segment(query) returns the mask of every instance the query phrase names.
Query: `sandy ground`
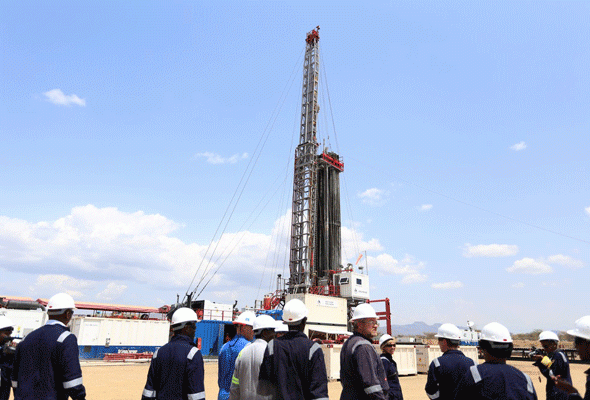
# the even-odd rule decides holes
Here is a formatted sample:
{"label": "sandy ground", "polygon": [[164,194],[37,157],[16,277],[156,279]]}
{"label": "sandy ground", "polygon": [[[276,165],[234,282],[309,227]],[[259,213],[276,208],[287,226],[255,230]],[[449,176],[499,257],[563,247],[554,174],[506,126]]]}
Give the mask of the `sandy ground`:
{"label": "sandy ground", "polygon": [[[125,400],[132,399],[139,400],[146,380],[149,363],[82,362],[82,367],[84,383],[86,387],[89,400],[99,399],[104,400]],[[426,381],[426,375],[420,374],[413,376],[401,376],[400,380],[405,400],[429,399],[425,396],[424,388]],[[545,400],[545,381],[539,373],[537,368],[532,366],[531,362],[519,361],[510,361],[509,363],[530,375],[534,383],[539,400]],[[207,400],[216,400],[218,391],[217,380],[217,361],[205,362],[205,387]],[[584,372],[589,366],[585,364],[570,364],[574,385],[580,390],[584,391],[585,377]],[[329,383],[329,393],[330,399],[339,399],[341,388],[340,382],[334,381]]]}

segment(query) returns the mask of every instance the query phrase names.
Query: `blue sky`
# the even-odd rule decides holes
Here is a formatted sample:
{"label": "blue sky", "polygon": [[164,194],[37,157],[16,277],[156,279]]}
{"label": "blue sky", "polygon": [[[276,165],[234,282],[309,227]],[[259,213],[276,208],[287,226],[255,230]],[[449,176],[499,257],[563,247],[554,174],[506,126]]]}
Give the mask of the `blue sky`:
{"label": "blue sky", "polygon": [[[79,300],[157,306],[174,302],[177,293],[184,294],[197,270],[197,283],[206,268],[219,269],[200,296],[213,301],[251,305],[274,287],[276,273],[287,274],[285,251],[288,241],[294,146],[297,140],[305,33],[320,25],[322,75],[319,126],[320,141],[340,154],[346,166],[342,176],[343,262],[352,262],[366,250],[372,298],[391,298],[394,324],[420,320],[429,323],[501,322],[515,333],[535,329],[568,329],[576,318],[590,313],[585,303],[590,276],[590,68],[590,2],[275,2],[59,2],[49,4],[23,1],[3,3],[0,19],[1,58],[0,115],[0,294],[45,297],[66,290]],[[227,225],[220,222],[237,188],[245,187]],[[212,264],[201,263],[211,240],[216,251]]]}

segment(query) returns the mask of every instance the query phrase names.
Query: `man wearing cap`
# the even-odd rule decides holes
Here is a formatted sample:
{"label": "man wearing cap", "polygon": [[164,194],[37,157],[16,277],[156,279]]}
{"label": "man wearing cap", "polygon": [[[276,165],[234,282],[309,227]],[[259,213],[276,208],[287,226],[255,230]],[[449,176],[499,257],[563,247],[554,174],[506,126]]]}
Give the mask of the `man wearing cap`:
{"label": "man wearing cap", "polygon": [[391,400],[403,400],[403,396],[400,384],[396,361],[392,358],[396,348],[396,342],[394,338],[388,334],[381,335],[379,342],[380,348],[382,351],[381,358],[387,379],[387,382],[389,386],[388,399]]}
{"label": "man wearing cap", "polygon": [[435,399],[446,400],[453,399],[455,390],[459,382],[468,371],[471,366],[475,365],[474,361],[466,356],[458,349],[460,344],[461,336],[461,332],[454,324],[446,323],[440,326],[436,335],[440,349],[443,355],[433,360],[429,366],[427,382],[425,388],[427,394],[430,399]]}
{"label": "man wearing cap", "polygon": [[236,327],[237,332],[233,339],[224,344],[220,352],[218,359],[218,383],[219,389],[218,400],[228,400],[229,398],[232,378],[234,371],[236,359],[243,348],[251,343],[253,338],[253,325],[255,318],[255,314],[251,311],[245,311],[239,315],[233,323]]}
{"label": "man wearing cap", "polygon": [[340,358],[341,362],[340,376],[342,387],[340,400],[355,400],[374,399],[384,400],[388,398],[389,388],[383,365],[372,343],[372,339],[377,335],[378,322],[376,313],[372,306],[366,302],[356,307],[351,318],[354,333],[343,345]]}
{"label": "man wearing cap", "polygon": [[259,392],[267,395],[272,393],[267,392],[270,383],[276,392],[276,398],[283,400],[328,400],[328,382],[323,353],[319,345],[313,342],[303,333],[306,325],[308,310],[304,303],[298,299],[292,299],[285,304],[283,311],[283,321],[289,326],[289,331],[283,336],[270,341],[264,355],[259,378]]}
{"label": "man wearing cap", "polygon": [[[230,400],[270,400],[274,398],[272,393],[265,396],[258,392],[259,374],[262,361],[268,342],[274,338],[275,334],[276,321],[271,317],[267,315],[260,315],[255,318],[253,328],[256,340],[252,344],[245,347],[239,354],[236,360],[230,391]],[[269,392],[269,390],[261,390],[264,392]]]}
{"label": "man wearing cap", "polygon": [[556,388],[552,377],[561,375],[561,379],[571,384],[571,379],[569,363],[565,354],[557,348],[559,340],[558,336],[553,331],[543,331],[539,336],[539,340],[547,355],[534,355],[532,358],[536,361],[533,365],[537,366],[542,374],[547,378],[546,391],[546,400],[567,400],[569,396],[567,392],[561,390]]}
{"label": "man wearing cap", "polygon": [[483,327],[479,344],[484,356],[485,363],[471,366],[468,371],[460,381],[455,392],[455,400],[476,400],[499,399],[522,400],[538,400],[531,378],[526,374],[512,366],[505,364],[513,349],[513,341],[507,328],[496,322],[492,322]]}
{"label": "man wearing cap", "polygon": [[187,399],[192,400],[205,399],[204,376],[204,365],[202,356],[194,341],[196,326],[198,319],[196,313],[190,308],[183,307],[176,310],[172,316],[171,323],[171,328],[173,335],[170,341],[155,352],[151,362],[145,387],[142,394],[142,400],[168,400]]}
{"label": "man wearing cap", "polygon": [[[574,336],[574,344],[581,360],[587,363],[590,361],[590,314],[579,319],[575,323],[575,329],[566,331],[569,335]],[[555,384],[558,388],[567,392],[570,400],[580,400],[582,399],[581,395],[575,387],[570,383],[558,376],[552,378]],[[585,371],[586,376],[585,395],[582,400],[590,400],[590,369]]]}
{"label": "man wearing cap", "polygon": [[11,335],[15,326],[7,316],[0,316],[0,400],[8,400],[10,395],[11,381],[11,374],[13,369],[14,359],[14,354],[9,346],[5,346],[11,339]]}
{"label": "man wearing cap", "polygon": [[15,362],[12,374],[12,382],[15,400],[64,399],[70,397],[75,400],[85,399],[86,394],[79,361],[79,351],[76,337],[66,328],[74,313],[75,305],[73,298],[65,293],[58,293],[52,297],[47,304],[48,321],[44,326],[29,333],[16,349]]}

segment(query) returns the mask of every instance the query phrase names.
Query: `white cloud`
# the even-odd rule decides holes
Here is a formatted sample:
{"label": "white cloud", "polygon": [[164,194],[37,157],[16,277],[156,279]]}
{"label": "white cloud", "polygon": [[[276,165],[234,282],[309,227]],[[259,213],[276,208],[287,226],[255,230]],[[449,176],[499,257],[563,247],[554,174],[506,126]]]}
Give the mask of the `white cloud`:
{"label": "white cloud", "polygon": [[73,298],[80,298],[85,295],[84,290],[92,288],[94,284],[92,281],[74,278],[63,274],[46,274],[37,276],[36,281],[28,288],[33,292],[38,292],[41,287],[46,291],[50,288],[52,293],[63,292],[70,294]]}
{"label": "white cloud", "polygon": [[388,254],[384,253],[375,257],[369,256],[368,264],[370,271],[377,271],[384,274],[388,274],[403,275],[402,283],[406,284],[424,282],[429,276],[420,271],[426,266],[423,262],[416,260],[413,256],[406,254],[404,258],[401,261],[394,258]]}
{"label": "white cloud", "polygon": [[401,282],[405,284],[421,283],[427,280],[428,276],[424,274],[414,273],[404,276],[404,277]]}
{"label": "white cloud", "polygon": [[478,245],[472,245],[466,242],[463,252],[463,257],[504,257],[516,255],[518,253],[519,249],[517,245],[500,244]]}
{"label": "white cloud", "polygon": [[370,188],[363,192],[358,194],[358,196],[363,202],[372,206],[381,206],[386,203],[389,192],[376,188]]}
{"label": "white cloud", "polygon": [[206,158],[206,162],[210,164],[216,165],[221,164],[234,164],[241,160],[247,159],[249,155],[246,153],[239,154],[235,154],[229,157],[223,157],[217,153],[207,152],[202,153],[195,154],[195,158]]}
{"label": "white cloud", "polygon": [[513,265],[505,270],[509,272],[513,272],[529,274],[535,275],[540,274],[545,274],[553,272],[552,267],[540,260],[535,260],[531,258],[523,258],[523,259],[515,261]]}
{"label": "white cloud", "polygon": [[447,290],[450,289],[455,289],[463,287],[465,285],[460,281],[448,281],[450,282],[437,283],[433,283],[431,286],[432,288],[437,289]]}
{"label": "white cloud", "polygon": [[114,282],[110,282],[104,290],[98,293],[96,297],[101,300],[110,301],[121,297],[126,290],[127,286],[122,284],[118,284]]}
{"label": "white cloud", "polygon": [[423,212],[431,210],[433,206],[432,204],[422,204],[418,209]]}
{"label": "white cloud", "polygon": [[516,151],[520,151],[526,149],[527,147],[526,143],[523,141],[520,142],[515,144],[510,147],[510,149]]}
{"label": "white cloud", "polygon": [[513,284],[512,287],[518,289],[522,288],[526,285],[524,283],[520,282]]}
{"label": "white cloud", "polygon": [[585,208],[585,212],[590,216],[590,207],[586,207],[588,208]]}
{"label": "white cloud", "polygon": [[54,89],[43,93],[43,94],[49,102],[58,105],[70,106],[73,104],[84,107],[86,104],[85,100],[80,98],[76,94],[66,95],[64,94],[61,89]]}
{"label": "white cloud", "polygon": [[547,258],[546,261],[549,264],[555,264],[560,265],[567,268],[574,269],[578,269],[584,267],[584,262],[574,259],[571,257],[560,254],[556,255],[553,255]]}

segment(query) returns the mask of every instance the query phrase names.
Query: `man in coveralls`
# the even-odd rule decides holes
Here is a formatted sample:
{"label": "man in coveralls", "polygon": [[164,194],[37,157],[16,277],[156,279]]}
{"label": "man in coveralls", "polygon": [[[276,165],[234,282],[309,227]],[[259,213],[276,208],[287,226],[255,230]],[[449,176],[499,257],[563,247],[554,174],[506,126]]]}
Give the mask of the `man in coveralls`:
{"label": "man in coveralls", "polygon": [[237,357],[244,347],[250,344],[253,338],[253,323],[255,319],[255,314],[250,311],[244,311],[233,323],[237,329],[237,334],[229,341],[223,345],[218,358],[218,385],[219,387],[218,400],[228,400],[230,394],[231,382]]}
{"label": "man in coveralls", "polygon": [[355,308],[352,319],[354,335],[347,339],[342,348],[340,357],[341,363],[340,376],[342,387],[341,400],[387,399],[389,389],[383,365],[371,341],[377,334],[378,323],[375,311],[369,303],[362,303]]}
{"label": "man in coveralls", "polygon": [[425,388],[427,394],[430,399],[451,400],[454,398],[454,393],[458,383],[469,370],[469,368],[475,364],[473,360],[465,356],[458,348],[460,344],[461,336],[461,332],[454,324],[446,323],[439,327],[436,337],[438,338],[438,343],[443,355],[433,360],[429,366],[427,382]]}
{"label": "man in coveralls", "polygon": [[[586,362],[590,361],[590,315],[580,318],[575,322],[576,328],[567,331],[568,334],[574,336],[574,343],[580,359]],[[580,400],[582,399],[581,395],[576,388],[559,376],[557,376],[552,379],[557,387],[569,393],[569,400]],[[590,369],[584,372],[587,376],[586,379],[584,400],[590,400]]]}
{"label": "man in coveralls", "polygon": [[283,320],[289,327],[289,331],[284,336],[270,341],[264,355],[259,378],[259,393],[270,394],[263,389],[270,383],[274,386],[279,400],[328,400],[328,382],[323,353],[319,345],[313,342],[303,333],[307,319],[308,309],[300,299],[293,299],[287,302],[283,310]]}
{"label": "man in coveralls", "polygon": [[12,374],[12,382],[15,400],[34,400],[45,399],[64,400],[70,397],[75,400],[85,399],[86,393],[82,378],[77,340],[67,327],[74,313],[75,305],[73,298],[65,293],[59,293],[51,297],[47,305],[48,320],[44,326],[28,334],[25,338],[16,348],[15,362]]}
{"label": "man in coveralls", "polygon": [[11,335],[15,326],[7,316],[0,316],[0,400],[8,400],[10,395],[11,383],[11,375],[13,368],[14,360],[14,356],[7,344],[11,339]]}
{"label": "man in coveralls", "polygon": [[394,338],[388,334],[383,334],[379,340],[380,349],[382,350],[381,358],[389,387],[388,396],[388,400],[403,400],[403,396],[399,380],[399,377],[397,369],[397,364],[393,357],[396,347],[396,342]]}
{"label": "man in coveralls", "polygon": [[460,382],[455,393],[455,400],[462,400],[507,399],[514,400],[538,400],[531,378],[526,374],[513,367],[506,364],[506,359],[511,355],[513,347],[513,341],[507,328],[496,322],[492,322],[483,327],[478,345],[483,352],[485,363],[472,366]]}
{"label": "man in coveralls", "polygon": [[543,348],[547,354],[546,356],[540,355],[534,355],[532,358],[536,361],[533,365],[537,366],[542,374],[547,378],[546,391],[546,400],[568,400],[568,393],[555,387],[552,377],[559,376],[564,380],[571,384],[571,379],[569,363],[565,354],[557,348],[559,340],[558,336],[554,332],[548,331],[543,331],[539,336],[539,340]]}
{"label": "man in coveralls", "polygon": [[183,307],[176,310],[171,318],[171,327],[173,334],[171,341],[154,352],[148,373],[147,382],[142,394],[142,400],[192,400],[205,399],[204,376],[204,365],[202,356],[194,342],[197,320],[197,315],[192,309]]}
{"label": "man in coveralls", "polygon": [[275,335],[276,321],[268,315],[258,315],[254,322],[253,328],[256,339],[252,344],[247,346],[240,352],[236,361],[230,391],[230,400],[269,400],[274,399],[272,393],[265,396],[258,392],[259,374],[262,361],[268,342],[273,339]]}

